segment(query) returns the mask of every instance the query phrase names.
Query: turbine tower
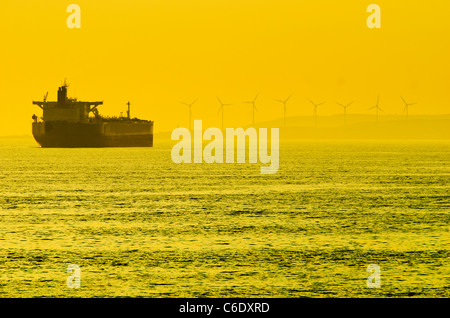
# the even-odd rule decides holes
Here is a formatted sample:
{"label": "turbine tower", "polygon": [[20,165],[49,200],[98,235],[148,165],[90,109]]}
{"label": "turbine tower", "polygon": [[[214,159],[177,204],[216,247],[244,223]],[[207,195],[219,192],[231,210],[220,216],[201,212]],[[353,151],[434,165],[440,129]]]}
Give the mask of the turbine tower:
{"label": "turbine tower", "polygon": [[257,93],[254,99],[251,101],[244,102],[244,103],[251,104],[252,104],[252,127],[256,126],[255,125],[255,110],[257,110],[257,109],[255,105],[256,100],[259,94]]}
{"label": "turbine tower", "polygon": [[345,105],[344,105],[340,103],[336,103],[339,105],[344,109],[344,124],[346,124],[347,110],[346,112],[347,107],[348,107],[355,102],[353,101],[349,103]]}
{"label": "turbine tower", "polygon": [[220,104],[220,107],[218,113],[222,112],[222,131],[224,131],[224,110],[225,106],[229,106],[232,104],[226,104],[222,103],[222,102],[218,96],[217,97],[217,98]]}
{"label": "turbine tower", "polygon": [[375,108],[376,110],[377,122],[379,119],[379,111],[384,112],[379,106],[379,95],[377,99],[377,104],[374,106],[368,109],[370,110]]}
{"label": "turbine tower", "polygon": [[286,105],[287,101],[291,98],[292,94],[289,97],[284,100],[276,99],[275,101],[282,103],[284,107],[284,127],[286,127],[286,115],[287,109]]}
{"label": "turbine tower", "polygon": [[325,103],[326,102],[322,102],[317,104],[312,101],[313,100],[308,99],[310,103],[314,106],[314,113],[315,123],[315,127],[317,127],[317,110],[318,106],[319,106]]}
{"label": "turbine tower", "polygon": [[407,103],[403,97],[401,97],[405,105],[403,112],[405,114],[406,111],[406,119],[408,119],[408,114],[409,106],[417,104],[418,103]]}
{"label": "turbine tower", "polygon": [[191,132],[192,124],[192,105],[198,101],[198,98],[189,104],[184,102],[179,102],[189,107],[189,129]]}

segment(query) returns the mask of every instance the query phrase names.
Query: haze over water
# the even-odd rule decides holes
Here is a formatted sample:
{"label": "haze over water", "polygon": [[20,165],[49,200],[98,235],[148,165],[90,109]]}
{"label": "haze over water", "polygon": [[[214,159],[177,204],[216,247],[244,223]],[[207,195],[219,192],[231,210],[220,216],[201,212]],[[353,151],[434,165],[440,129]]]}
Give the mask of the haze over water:
{"label": "haze over water", "polygon": [[[20,142],[2,139],[0,146],[0,297],[115,297],[120,296],[175,297],[450,297],[449,234],[449,141],[302,141],[280,142],[280,170],[275,175],[260,175],[260,164],[173,164],[170,155],[172,143],[156,142],[154,148],[56,149],[41,149],[31,140]],[[68,289],[66,268],[70,263],[81,266],[81,289]],[[368,264],[378,264],[381,269],[381,289],[369,289],[366,284]]]}

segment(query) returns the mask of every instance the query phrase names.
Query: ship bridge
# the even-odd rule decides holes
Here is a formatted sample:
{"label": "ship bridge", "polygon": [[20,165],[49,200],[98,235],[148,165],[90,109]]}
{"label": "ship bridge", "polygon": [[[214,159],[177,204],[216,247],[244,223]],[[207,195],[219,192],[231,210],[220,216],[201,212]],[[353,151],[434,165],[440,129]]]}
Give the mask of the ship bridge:
{"label": "ship bridge", "polygon": [[45,122],[54,121],[62,121],[78,123],[79,122],[84,123],[89,121],[89,115],[91,111],[98,117],[98,112],[97,107],[103,104],[103,101],[88,102],[86,101],[79,101],[76,99],[69,99],[67,96],[67,90],[68,86],[65,82],[61,87],[58,88],[57,101],[47,101],[47,95],[45,96],[43,101],[33,101],[33,104],[39,106],[43,111],[43,119]]}

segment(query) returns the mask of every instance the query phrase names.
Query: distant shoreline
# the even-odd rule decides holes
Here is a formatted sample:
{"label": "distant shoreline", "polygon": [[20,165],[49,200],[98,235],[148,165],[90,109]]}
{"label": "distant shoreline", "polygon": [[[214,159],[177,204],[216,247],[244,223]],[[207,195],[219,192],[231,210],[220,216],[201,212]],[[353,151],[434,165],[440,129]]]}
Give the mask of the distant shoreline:
{"label": "distant shoreline", "polygon": [[[376,139],[383,140],[450,140],[450,114],[434,115],[410,115],[408,119],[401,115],[388,115],[380,116],[379,122],[374,115],[358,114],[348,114],[344,123],[344,115],[317,116],[317,127],[314,126],[314,116],[294,116],[286,118],[286,127],[284,127],[283,118],[278,118],[271,121],[255,122],[255,128],[280,128],[280,140],[321,140],[325,139],[336,140],[372,140]],[[155,143],[159,140],[171,140],[171,134],[172,130],[154,132]],[[33,139],[32,133],[28,134],[6,135],[0,135],[0,139]],[[236,128],[241,127],[245,129],[250,125],[241,125],[233,127],[230,123],[230,128]]]}

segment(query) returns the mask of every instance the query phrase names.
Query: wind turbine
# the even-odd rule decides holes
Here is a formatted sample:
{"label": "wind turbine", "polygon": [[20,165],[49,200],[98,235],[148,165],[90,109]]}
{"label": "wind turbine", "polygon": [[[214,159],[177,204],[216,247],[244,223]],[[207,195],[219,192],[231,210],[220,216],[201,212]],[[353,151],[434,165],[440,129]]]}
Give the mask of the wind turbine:
{"label": "wind turbine", "polygon": [[315,123],[315,127],[317,127],[317,110],[318,106],[319,106],[325,103],[326,102],[322,102],[317,104],[312,101],[313,100],[308,99],[310,103],[314,106],[314,113]]}
{"label": "wind turbine", "polygon": [[256,106],[255,105],[256,100],[259,94],[257,93],[254,99],[251,101],[244,102],[244,103],[251,104],[252,104],[252,127],[256,126],[255,125],[254,119],[255,117],[255,110],[257,110]]}
{"label": "wind turbine", "polygon": [[401,97],[405,105],[403,112],[404,114],[406,111],[406,119],[408,119],[408,114],[409,106],[417,104],[418,103],[407,103],[403,97]]}
{"label": "wind turbine", "polygon": [[340,103],[336,103],[339,105],[344,109],[344,124],[346,124],[347,110],[346,112],[347,107],[348,107],[355,102],[353,101],[349,103],[345,105],[344,105]]}
{"label": "wind turbine", "polygon": [[377,99],[377,104],[374,106],[368,109],[370,110],[375,108],[376,110],[377,120],[378,122],[379,116],[379,111],[385,112],[379,107],[379,95]]}
{"label": "wind turbine", "polygon": [[287,101],[291,98],[292,94],[289,97],[284,100],[276,99],[275,101],[282,103],[284,107],[284,127],[286,127],[286,114],[287,110],[286,105]]}
{"label": "wind turbine", "polygon": [[222,103],[222,102],[218,96],[217,97],[217,98],[220,104],[220,107],[218,112],[219,114],[221,110],[222,112],[222,132],[224,129],[224,108],[225,106],[229,106],[232,104],[226,104]]}
{"label": "wind turbine", "polygon": [[198,98],[189,104],[184,102],[179,102],[189,107],[189,129],[191,132],[192,128],[191,130],[192,122],[192,105],[198,101]]}

